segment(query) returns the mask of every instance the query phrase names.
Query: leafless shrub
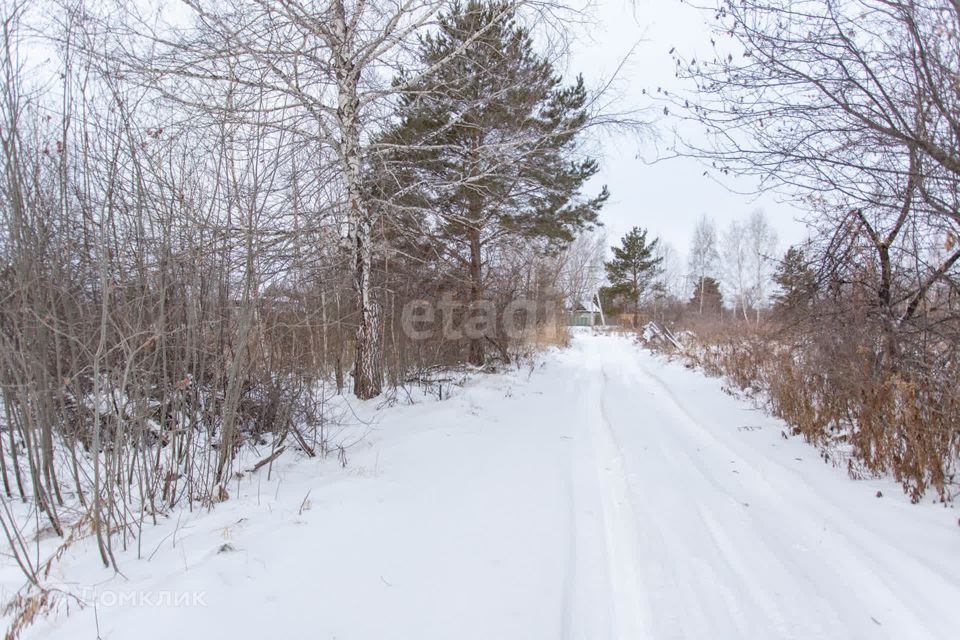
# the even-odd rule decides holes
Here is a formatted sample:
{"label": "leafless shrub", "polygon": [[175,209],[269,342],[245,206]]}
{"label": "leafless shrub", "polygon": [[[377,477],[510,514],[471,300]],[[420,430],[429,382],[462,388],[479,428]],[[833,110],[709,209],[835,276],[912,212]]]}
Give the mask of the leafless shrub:
{"label": "leafless shrub", "polygon": [[[229,498],[240,452],[250,445],[270,448],[252,470],[268,468],[282,451],[298,450],[307,456],[332,454],[346,465],[348,444],[331,438],[330,395],[352,388],[360,399],[416,383],[439,390],[462,377],[466,341],[444,337],[415,341],[401,330],[401,311],[410,300],[462,290],[462,279],[448,265],[405,254],[392,226],[379,217],[390,203],[373,200],[364,183],[378,151],[370,142],[391,119],[391,107],[404,86],[391,82],[417,37],[448,3],[236,2],[190,3],[195,30],[156,25],[120,2],[114,7],[67,2],[26,29],[26,4],[2,3],[3,55],[0,67],[0,368],[0,478],[3,482],[0,524],[33,590],[16,604],[24,624],[50,607],[44,569],[60,552],[43,559],[39,529],[69,541],[91,534],[105,567],[117,569],[117,550],[139,546],[143,528],[171,508],[207,508]],[[519,337],[497,324],[486,337],[490,366],[507,365],[565,337],[555,315],[564,265],[557,255],[504,231],[494,250],[484,250],[485,296],[499,313],[518,298],[535,304]],[[51,51],[52,72],[33,76],[21,47]],[[549,13],[550,3],[529,3],[533,12]]]}

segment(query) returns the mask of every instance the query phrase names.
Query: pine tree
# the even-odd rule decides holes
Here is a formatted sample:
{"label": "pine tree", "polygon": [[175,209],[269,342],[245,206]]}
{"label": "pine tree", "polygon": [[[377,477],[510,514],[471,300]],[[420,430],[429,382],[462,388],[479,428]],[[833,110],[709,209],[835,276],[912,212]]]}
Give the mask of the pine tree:
{"label": "pine tree", "polygon": [[621,240],[621,246],[612,248],[614,259],[605,264],[607,278],[614,290],[622,294],[634,306],[634,312],[638,313],[641,300],[649,284],[659,275],[662,258],[655,255],[659,239],[647,240],[647,230],[635,226]]}
{"label": "pine tree", "polygon": [[773,278],[780,290],[774,296],[774,312],[782,318],[794,317],[808,310],[814,301],[817,290],[817,284],[816,275],[810,266],[802,249],[790,246],[776,271]]}
{"label": "pine tree", "polygon": [[[568,244],[579,229],[593,225],[607,197],[606,187],[595,198],[581,195],[583,184],[599,170],[596,160],[581,155],[578,142],[589,121],[586,87],[579,76],[572,86],[564,86],[548,60],[536,53],[530,32],[515,21],[514,2],[474,2],[456,3],[439,18],[436,32],[419,39],[418,68],[400,75],[396,83],[408,86],[397,109],[398,125],[381,140],[386,161],[380,169],[384,195],[399,212],[395,217],[405,232],[464,270],[471,303],[483,300],[485,290],[484,267],[498,243],[523,237],[532,250],[550,251]],[[483,340],[471,339],[469,360],[476,365],[484,362]],[[462,50],[453,62],[435,68],[435,62]]]}
{"label": "pine tree", "polygon": [[702,276],[696,280],[695,288],[690,301],[690,305],[699,311],[699,313],[718,314],[722,311],[723,300],[719,282],[715,279],[709,276]]}

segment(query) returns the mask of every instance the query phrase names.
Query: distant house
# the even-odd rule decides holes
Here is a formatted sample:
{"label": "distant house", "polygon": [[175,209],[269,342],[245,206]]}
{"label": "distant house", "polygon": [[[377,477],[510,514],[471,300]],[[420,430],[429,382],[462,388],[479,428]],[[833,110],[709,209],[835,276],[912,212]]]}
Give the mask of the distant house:
{"label": "distant house", "polygon": [[568,326],[585,326],[589,327],[596,326],[601,324],[601,314],[599,309],[594,302],[590,304],[589,308],[581,303],[578,303],[573,309],[567,312],[567,322]]}

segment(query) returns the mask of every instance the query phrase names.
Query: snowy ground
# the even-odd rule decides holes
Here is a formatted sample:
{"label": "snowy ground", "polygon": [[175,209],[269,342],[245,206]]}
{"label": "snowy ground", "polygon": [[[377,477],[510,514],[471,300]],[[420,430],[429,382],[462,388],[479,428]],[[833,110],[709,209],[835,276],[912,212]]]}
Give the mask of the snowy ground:
{"label": "snowy ground", "polygon": [[783,440],[780,422],[721,392],[720,383],[641,351],[626,339],[583,332],[567,351],[551,354],[537,371],[478,378],[448,400],[380,410],[360,405],[358,414],[375,422],[368,440],[352,449],[346,471],[329,461],[283,459],[268,482],[265,469],[233,488],[233,498],[210,513],[181,514],[147,532],[139,561],[134,548],[119,557],[123,577],[100,569],[93,545],[79,544],[65,557],[59,578],[74,592],[95,584],[98,605],[36,625],[25,636],[34,638],[121,638],[263,638],[503,640],[567,639],[954,638],[960,626],[960,529],[957,510],[929,504],[911,505],[890,481],[852,481],[797,439]]}

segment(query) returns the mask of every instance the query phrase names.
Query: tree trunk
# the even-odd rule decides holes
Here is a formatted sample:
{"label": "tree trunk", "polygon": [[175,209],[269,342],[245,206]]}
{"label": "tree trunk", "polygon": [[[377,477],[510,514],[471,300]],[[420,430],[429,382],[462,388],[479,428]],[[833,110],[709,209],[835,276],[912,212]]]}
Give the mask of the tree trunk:
{"label": "tree trunk", "polygon": [[359,73],[352,48],[352,34],[346,18],[343,2],[339,1],[333,5],[334,62],[338,96],[337,121],[340,136],[338,154],[344,178],[347,201],[347,210],[354,264],[354,283],[358,321],[355,338],[354,393],[359,399],[368,399],[379,395],[382,389],[382,355],[380,341],[379,312],[371,291],[372,247],[371,239],[372,225],[371,213],[365,202],[362,186],[362,150],[360,141],[359,102],[358,89]]}
{"label": "tree trunk", "polygon": [[[471,289],[470,302],[475,303],[480,301],[483,295],[482,280],[481,245],[481,237],[479,228],[474,228],[469,231],[470,239],[470,285]],[[484,338],[471,338],[469,348],[469,362],[474,365],[482,367],[485,363]]]}
{"label": "tree trunk", "polygon": [[883,355],[883,365],[886,370],[893,371],[897,370],[900,357],[899,350],[898,328],[895,319],[895,314],[892,293],[892,265],[890,257],[889,246],[881,242],[876,245],[880,267],[880,284],[878,290],[878,305],[880,309],[882,325],[884,350]]}
{"label": "tree trunk", "polygon": [[358,321],[355,341],[354,394],[361,399],[373,398],[381,393],[383,376],[382,371],[382,347],[380,337],[379,308],[371,293],[372,250],[370,244],[370,227],[369,220],[363,219],[357,226],[355,241],[356,262],[355,267]]}
{"label": "tree trunk", "polygon": [[704,298],[705,274],[701,274],[700,282],[700,286],[699,315],[703,315]]}

